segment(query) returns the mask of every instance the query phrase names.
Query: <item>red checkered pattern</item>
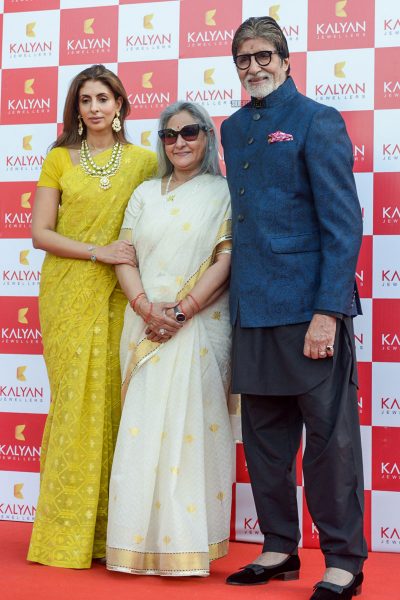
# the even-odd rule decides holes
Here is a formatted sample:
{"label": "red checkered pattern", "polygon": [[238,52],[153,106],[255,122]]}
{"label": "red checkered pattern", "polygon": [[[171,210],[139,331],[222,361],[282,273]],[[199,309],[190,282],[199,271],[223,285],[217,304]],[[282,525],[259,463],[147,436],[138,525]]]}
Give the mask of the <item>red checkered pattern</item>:
{"label": "red checkered pattern", "polygon": [[[30,226],[35,186],[47,149],[61,128],[64,101],[71,78],[88,65],[102,62],[119,74],[127,90],[132,108],[127,127],[130,140],[141,146],[155,148],[157,119],[162,109],[178,98],[199,102],[208,109],[217,126],[238,107],[243,95],[229,52],[234,31],[244,18],[268,14],[278,20],[288,39],[293,76],[301,93],[342,111],[354,148],[354,171],[364,218],[364,238],[356,275],[365,313],[355,320],[355,341],[358,355],[360,383],[359,402],[364,459],[366,509],[366,536],[371,549],[400,552],[400,173],[400,8],[398,0],[280,0],[280,4],[265,0],[152,0],[0,0],[1,61],[0,66],[0,337],[0,519],[32,521],[38,492],[40,439],[49,405],[49,387],[43,360],[37,298],[43,252],[33,249],[30,239]],[[232,538],[259,542],[261,537],[255,513],[243,449],[238,443],[236,459],[237,468],[232,521]],[[318,532],[309,514],[303,492],[300,451],[298,465],[298,502],[305,547],[319,546]]]}

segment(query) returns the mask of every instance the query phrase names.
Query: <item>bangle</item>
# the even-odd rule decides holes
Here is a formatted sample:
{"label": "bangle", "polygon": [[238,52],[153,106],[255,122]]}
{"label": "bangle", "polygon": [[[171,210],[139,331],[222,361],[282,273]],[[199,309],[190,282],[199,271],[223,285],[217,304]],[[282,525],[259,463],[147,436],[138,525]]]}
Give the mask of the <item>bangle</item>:
{"label": "bangle", "polygon": [[150,302],[150,306],[148,314],[147,313],[145,320],[144,318],[145,323],[148,323],[150,319],[153,307],[153,302]]}
{"label": "bangle", "polygon": [[140,292],[142,293],[136,294],[138,295],[129,302],[129,303],[132,309],[135,311],[135,305],[137,301],[140,297],[145,295],[145,292]]}
{"label": "bangle", "polygon": [[97,247],[92,245],[88,247],[89,254],[91,252],[90,259],[93,263],[96,262],[97,258],[95,252]]}
{"label": "bangle", "polygon": [[197,312],[200,312],[201,309],[198,303],[193,296],[189,293],[188,295],[187,293],[187,297],[191,299],[197,308]]}

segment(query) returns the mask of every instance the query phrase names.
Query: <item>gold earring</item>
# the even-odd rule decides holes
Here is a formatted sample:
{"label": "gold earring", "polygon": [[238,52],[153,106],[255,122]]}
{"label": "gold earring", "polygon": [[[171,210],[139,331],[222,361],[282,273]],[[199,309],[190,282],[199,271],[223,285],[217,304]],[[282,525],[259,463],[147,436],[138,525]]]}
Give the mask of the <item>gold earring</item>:
{"label": "gold earring", "polygon": [[82,136],[83,132],[83,128],[82,119],[80,115],[78,115],[78,132],[79,136]]}
{"label": "gold earring", "polygon": [[120,119],[119,118],[120,114],[118,110],[112,122],[112,127],[113,131],[117,132],[121,131],[122,128]]}

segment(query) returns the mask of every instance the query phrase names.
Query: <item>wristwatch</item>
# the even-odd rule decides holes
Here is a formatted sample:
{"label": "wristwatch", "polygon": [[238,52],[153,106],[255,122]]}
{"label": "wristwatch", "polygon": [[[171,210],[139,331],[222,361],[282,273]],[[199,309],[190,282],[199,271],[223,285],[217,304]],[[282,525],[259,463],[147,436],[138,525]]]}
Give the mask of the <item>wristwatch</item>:
{"label": "wristwatch", "polygon": [[186,321],[186,315],[180,310],[178,306],[174,306],[173,309],[175,316],[176,321],[181,323]]}

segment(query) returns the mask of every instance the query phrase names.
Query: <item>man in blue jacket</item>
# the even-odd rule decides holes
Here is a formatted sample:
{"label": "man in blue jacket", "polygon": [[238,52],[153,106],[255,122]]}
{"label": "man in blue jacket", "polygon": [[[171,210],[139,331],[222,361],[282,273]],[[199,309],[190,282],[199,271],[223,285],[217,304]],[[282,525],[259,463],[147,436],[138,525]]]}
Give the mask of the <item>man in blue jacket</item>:
{"label": "man in blue jacket", "polygon": [[352,172],[352,147],[343,120],[337,111],[309,99],[299,93],[291,77],[287,42],[278,24],[270,17],[249,18],[237,30],[231,47],[240,81],[251,96],[251,101],[222,124],[222,140],[232,201],[233,245],[230,304],[233,328],[233,391],[242,396],[242,428],[245,451],[260,527],[265,539],[262,554],[249,565],[228,577],[227,583],[239,585],[266,583],[272,578],[297,579],[300,567],[297,549],[300,537],[296,497],[295,459],[305,424],[306,444],[303,460],[304,483],[308,507],[319,531],[321,548],[325,557],[326,571],[311,596],[312,600],[347,600],[360,592],[363,578],[362,566],[367,554],[363,531],[363,473],[356,390],[357,380],[352,318],[361,312],[355,280],[356,263],[362,238],[362,217]]}

